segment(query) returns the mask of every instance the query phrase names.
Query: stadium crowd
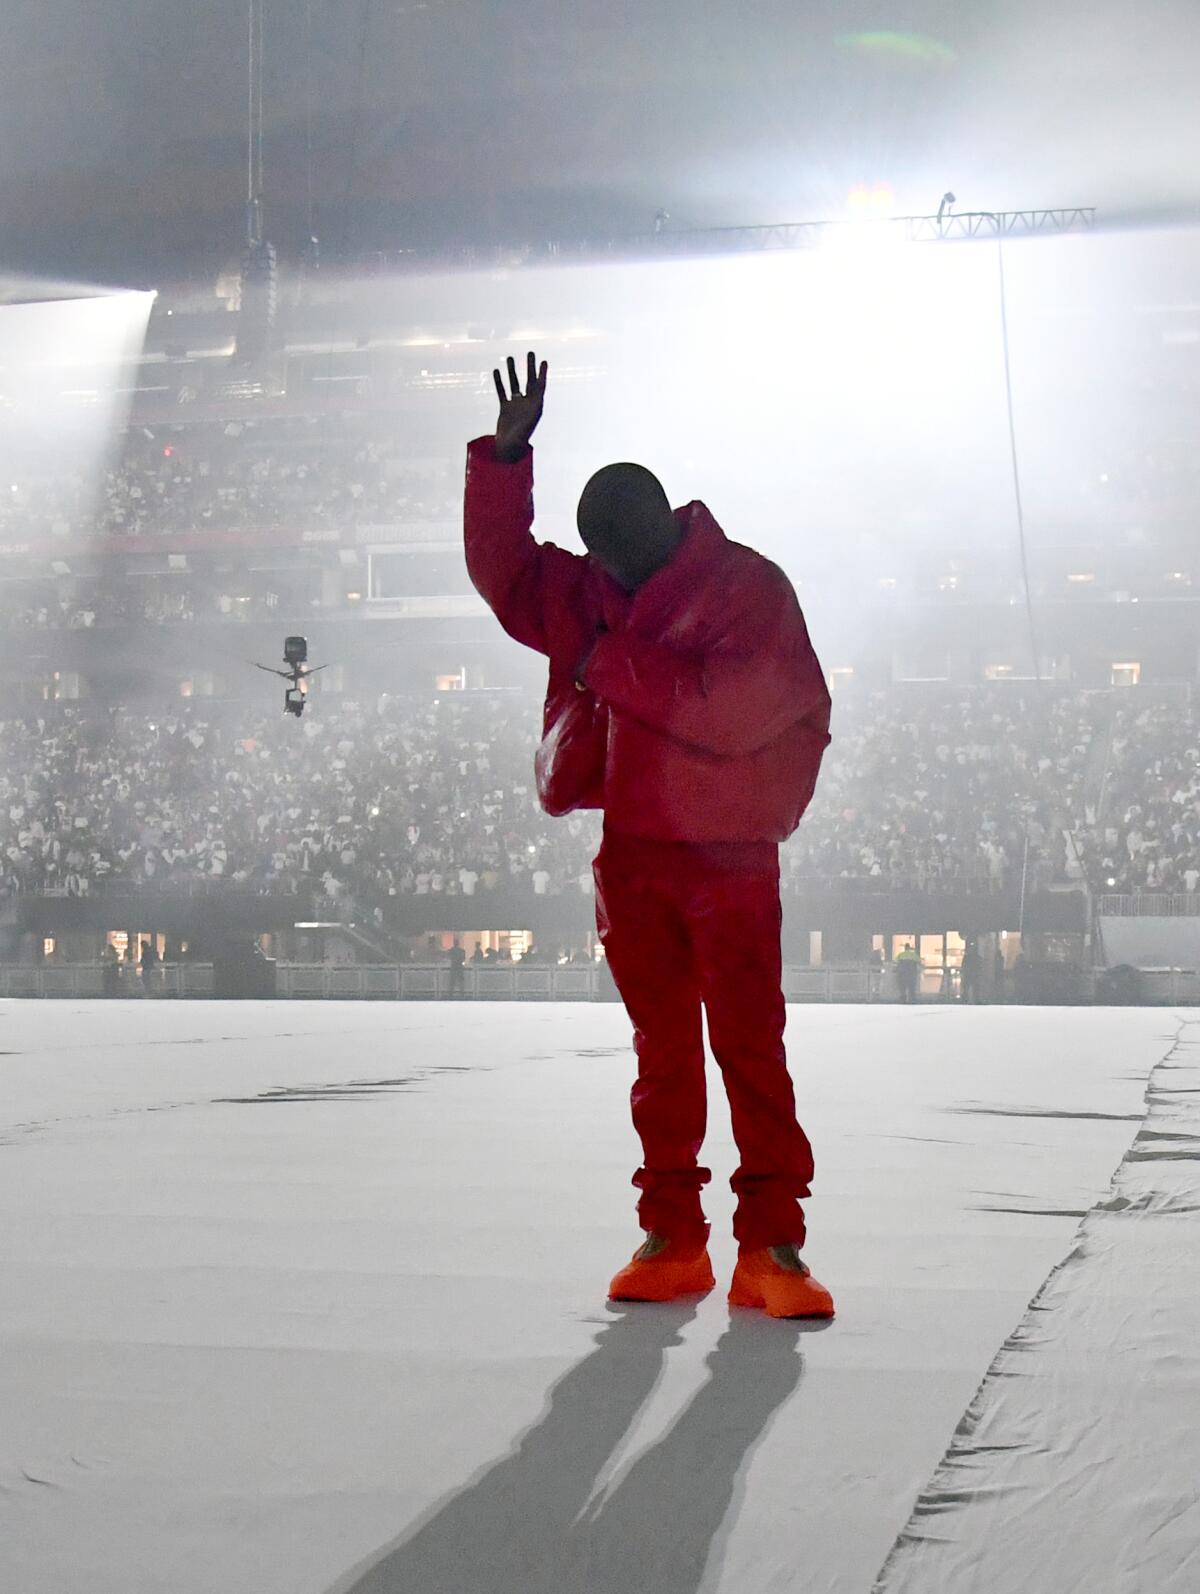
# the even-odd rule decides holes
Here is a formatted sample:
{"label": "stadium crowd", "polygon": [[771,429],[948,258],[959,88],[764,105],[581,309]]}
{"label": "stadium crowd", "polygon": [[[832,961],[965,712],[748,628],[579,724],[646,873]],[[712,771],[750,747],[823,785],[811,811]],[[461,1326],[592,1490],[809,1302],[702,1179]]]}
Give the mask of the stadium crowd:
{"label": "stadium crowd", "polygon": [[875,880],[883,885],[929,889],[952,884],[999,890],[1023,870],[1033,887],[1080,878],[1070,835],[1082,810],[1082,788],[1093,731],[1083,700],[1072,695],[1043,702],[1029,694],[957,693],[881,692],[835,704],[832,743],[809,811],[783,853],[784,878],[798,885],[811,878]]}
{"label": "stadium crowd", "polygon": [[0,593],[0,621],[5,627],[33,631],[56,630],[87,630],[106,625],[171,625],[203,621],[271,619],[283,615],[297,618],[320,607],[318,572],[272,572],[269,585],[248,575],[237,581],[227,576],[202,579],[194,574],[119,581],[107,580],[9,583]]}
{"label": "stadium crowd", "polygon": [[341,417],[332,415],[291,421],[199,423],[180,429],[131,428],[125,437],[122,456],[101,474],[99,485],[90,459],[74,470],[59,457],[44,462],[8,463],[9,489],[0,495],[0,543],[170,535],[191,532],[295,528],[298,532],[410,521],[457,521],[461,515],[461,460],[414,462],[411,447],[401,437],[347,429]]}
{"label": "stadium crowd", "polygon": [[1200,882],[1200,724],[1195,713],[1174,701],[1121,704],[1114,714],[1102,808],[1080,827],[1079,840],[1089,879],[1097,890],[1112,892],[1193,893]]}
{"label": "stadium crowd", "polygon": [[392,699],[384,695],[371,705],[342,700],[328,720],[311,710],[301,723],[224,706],[185,705],[156,714],[115,711],[98,717],[70,706],[51,706],[46,713],[0,723],[0,796],[5,884],[10,891],[53,890],[83,896],[110,879],[187,888],[221,879],[260,891],[314,889],[331,901],[347,898],[382,920],[388,897],[411,893],[467,894],[495,889],[502,879],[539,892],[590,889],[596,826],[593,816],[576,816],[556,826],[538,809],[531,770],[532,749],[540,724],[539,705],[527,698]]}
{"label": "stadium crowd", "polygon": [[[540,728],[540,702],[526,694],[450,694],[337,701],[337,712],[325,714],[317,697],[302,721],[194,699],[158,712],[98,711],[65,703],[0,723],[0,865],[6,890],[88,894],[112,879],[190,889],[226,881],[257,891],[314,891],[385,921],[388,899],[411,894],[476,894],[506,886],[545,895],[589,890],[600,817],[592,812],[552,821],[538,807],[531,764]],[[1092,719],[1082,695],[1047,700],[986,692],[917,696],[911,693],[839,698],[817,796],[782,856],[783,890],[960,886],[997,890],[1025,879],[1030,889],[1087,877],[1096,889],[1196,889],[1200,817],[1200,728],[1176,707],[1131,707],[1115,717],[1106,805],[1100,822],[1085,789],[1095,767]]]}
{"label": "stadium crowd", "polygon": [[[461,519],[461,461],[432,458],[419,462],[392,436],[346,430],[338,416],[289,422],[198,424],[180,429],[131,429],[124,439],[122,458],[103,474],[98,489],[94,470],[53,461],[8,463],[9,489],[0,495],[0,547],[23,549],[42,542],[118,553],[125,540],[208,533],[244,533],[248,540],[290,531],[297,547],[363,528],[433,523],[457,527]],[[0,624],[16,630],[89,630],[98,626],[297,617],[322,606],[319,569],[312,565],[272,572],[190,569],[164,573],[131,572],[111,562],[98,574],[74,570],[56,577],[14,573],[0,584]]]}

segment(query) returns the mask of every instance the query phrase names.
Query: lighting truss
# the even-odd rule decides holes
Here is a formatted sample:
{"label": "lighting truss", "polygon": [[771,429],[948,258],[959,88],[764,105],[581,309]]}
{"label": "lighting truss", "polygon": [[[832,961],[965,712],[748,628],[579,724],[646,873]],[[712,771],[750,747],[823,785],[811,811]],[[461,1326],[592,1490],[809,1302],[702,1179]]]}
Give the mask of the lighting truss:
{"label": "lighting truss", "polygon": [[851,221],[833,220],[667,231],[587,246],[600,252],[677,253],[687,254],[759,252],[817,247],[828,233],[842,230],[868,228],[899,230],[908,242],[944,241],[1086,231],[1096,227],[1095,207],[1071,207],[998,212],[981,211],[883,218],[877,220]]}
{"label": "lighting truss", "polygon": [[820,246],[825,237],[842,233],[881,231],[900,234],[906,242],[947,242],[1094,231],[1097,213],[1095,207],[1065,207],[996,212],[969,211],[913,216],[810,221],[690,229],[665,227],[656,232],[540,241],[535,243],[465,247],[448,250],[416,250],[376,253],[360,264],[379,274],[444,269],[517,268],[555,263],[559,264],[812,249]]}

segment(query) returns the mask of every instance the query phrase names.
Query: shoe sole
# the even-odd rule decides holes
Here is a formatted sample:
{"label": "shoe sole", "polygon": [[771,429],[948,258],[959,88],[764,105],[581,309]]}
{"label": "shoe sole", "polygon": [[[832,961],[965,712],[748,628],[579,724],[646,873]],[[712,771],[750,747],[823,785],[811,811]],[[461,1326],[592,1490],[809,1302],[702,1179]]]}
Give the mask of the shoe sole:
{"label": "shoe sole", "polygon": [[835,1314],[833,1309],[820,1306],[805,1310],[793,1311],[781,1311],[773,1309],[767,1302],[762,1292],[741,1289],[731,1289],[727,1297],[728,1305],[763,1310],[773,1317],[784,1319],[832,1319]]}
{"label": "shoe sole", "polygon": [[714,1277],[710,1282],[690,1284],[685,1288],[655,1292],[648,1289],[636,1292],[626,1290],[619,1293],[610,1293],[606,1299],[618,1301],[664,1302],[690,1295],[699,1295],[706,1294],[716,1287],[716,1281]]}
{"label": "shoe sole", "polygon": [[635,1278],[614,1290],[611,1284],[607,1298],[611,1300],[630,1301],[664,1302],[684,1296],[706,1294],[716,1287],[716,1280],[710,1266],[703,1272],[687,1273],[676,1263],[679,1269],[674,1278],[659,1273],[658,1279],[647,1267],[647,1275],[643,1282],[637,1282]]}

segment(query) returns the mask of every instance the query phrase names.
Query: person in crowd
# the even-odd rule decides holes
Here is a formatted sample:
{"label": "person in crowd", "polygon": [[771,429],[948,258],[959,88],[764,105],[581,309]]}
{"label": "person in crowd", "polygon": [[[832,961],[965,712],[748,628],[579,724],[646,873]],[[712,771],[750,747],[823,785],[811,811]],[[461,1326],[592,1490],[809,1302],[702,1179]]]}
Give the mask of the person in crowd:
{"label": "person in crowd", "polygon": [[465,997],[465,969],[466,955],[458,937],[456,935],[448,952],[448,959],[450,967],[448,998]]}
{"label": "person in crowd", "polygon": [[939,990],[939,998],[943,1001],[954,1001],[954,969],[952,964],[947,961],[943,963],[940,979]]}
{"label": "person in crowd", "polygon": [[155,976],[160,964],[154,937],[150,935],[142,944],[140,955],[140,971],[143,994],[148,995],[156,993]]}
{"label": "person in crowd", "polygon": [[111,942],[106,941],[100,955],[103,994],[107,997],[117,997],[120,993],[121,971],[120,964],[116,951]]}
{"label": "person in crowd", "polygon": [[523,393],[513,359],[508,360],[509,391],[495,371],[500,410],[496,431],[468,445],[464,540],[470,578],[511,636],[550,659],[545,731],[534,765],[540,799],[551,816],[603,807],[605,832],[595,864],[597,925],[618,990],[634,1025],[638,1072],[631,1103],[644,1158],[634,1177],[646,1240],[609,1286],[611,1298],[664,1299],[713,1284],[700,1191],[712,1174],[698,1163],[706,1117],[701,1013],[726,1084],[741,1162],[732,1179],[739,1258],[729,1299],[782,1316],[832,1314],[832,1300],[799,1256],[806,1234],[800,1199],[811,1193],[812,1151],[798,1119],[783,1046],[778,849],[808,806],[829,736],[830,696],[792,586],[780,568],[727,536],[699,501],[673,511],[659,481],[641,465],[616,464],[597,472],[585,486],[576,515],[586,556],[533,540],[531,436],[542,414],[548,369],[529,353]]}
{"label": "person in crowd", "polygon": [[921,962],[912,942],[905,942],[895,959],[895,963],[899,994],[899,998],[902,1003],[912,1003],[918,999]]}
{"label": "person in crowd", "polygon": [[980,999],[980,989],[983,967],[983,961],[975,941],[969,938],[965,944],[960,966],[960,1000],[965,1003],[978,1003]]}
{"label": "person in crowd", "polygon": [[1013,963],[1012,978],[1014,1000],[1018,1003],[1026,1003],[1030,998],[1032,983],[1032,963],[1023,946]]}

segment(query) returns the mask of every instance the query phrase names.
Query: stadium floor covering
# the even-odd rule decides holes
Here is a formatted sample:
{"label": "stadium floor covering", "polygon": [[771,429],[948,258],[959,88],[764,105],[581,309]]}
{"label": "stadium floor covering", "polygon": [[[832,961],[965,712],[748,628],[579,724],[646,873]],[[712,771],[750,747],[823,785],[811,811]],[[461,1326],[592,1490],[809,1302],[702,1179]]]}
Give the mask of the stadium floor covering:
{"label": "stadium floor covering", "polygon": [[1200,1009],[791,1007],[788,1046],[801,1114],[817,1154],[806,1258],[838,1302],[833,1323],[782,1322],[729,1306],[732,1139],[720,1077],[711,1062],[707,1205],[718,1288],[703,1299],[661,1306],[606,1303],[606,1282],[637,1246],[628,1025],[619,1006],[145,1001],[0,1003],[0,1587],[26,1594],[728,1594],[935,1594],[1185,1594],[1200,1581]]}

